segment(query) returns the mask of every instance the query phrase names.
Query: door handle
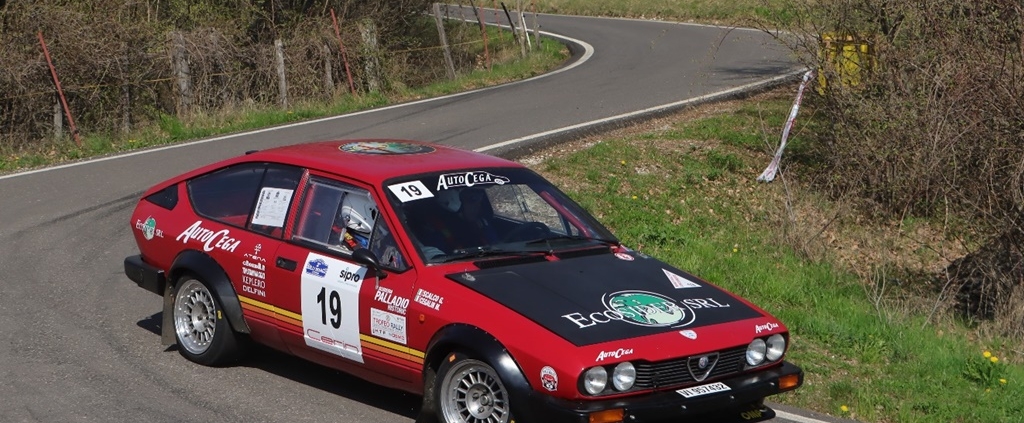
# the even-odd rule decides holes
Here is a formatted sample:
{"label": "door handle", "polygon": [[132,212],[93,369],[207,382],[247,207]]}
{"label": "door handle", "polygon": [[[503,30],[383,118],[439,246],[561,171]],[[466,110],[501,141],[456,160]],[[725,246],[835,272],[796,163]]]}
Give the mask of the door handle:
{"label": "door handle", "polygon": [[276,266],[283,269],[290,271],[294,271],[296,268],[297,262],[286,258],[278,257],[276,260]]}

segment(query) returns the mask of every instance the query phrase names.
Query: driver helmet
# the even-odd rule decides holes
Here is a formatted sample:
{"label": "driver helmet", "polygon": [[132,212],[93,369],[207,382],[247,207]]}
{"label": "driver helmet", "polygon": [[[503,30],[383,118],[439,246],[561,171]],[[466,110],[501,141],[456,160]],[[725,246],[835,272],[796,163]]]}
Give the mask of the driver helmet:
{"label": "driver helmet", "polygon": [[358,232],[368,234],[372,229],[373,225],[378,213],[376,206],[368,196],[350,194],[345,196],[341,210],[341,217],[344,224],[348,228]]}
{"label": "driver helmet", "polygon": [[435,197],[440,205],[445,209],[453,213],[458,211],[461,207],[461,201],[458,190],[451,189],[439,190]]}

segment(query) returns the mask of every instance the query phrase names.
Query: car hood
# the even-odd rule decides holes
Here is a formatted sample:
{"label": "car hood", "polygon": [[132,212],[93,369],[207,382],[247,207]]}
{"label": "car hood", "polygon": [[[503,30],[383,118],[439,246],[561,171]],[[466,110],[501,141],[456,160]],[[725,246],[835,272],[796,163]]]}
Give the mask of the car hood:
{"label": "car hood", "polygon": [[450,274],[449,278],[515,311],[578,346],[681,330],[764,316],[763,312],[751,307],[731,294],[688,273],[641,254],[620,252],[613,254],[601,254],[551,261],[529,263]]}

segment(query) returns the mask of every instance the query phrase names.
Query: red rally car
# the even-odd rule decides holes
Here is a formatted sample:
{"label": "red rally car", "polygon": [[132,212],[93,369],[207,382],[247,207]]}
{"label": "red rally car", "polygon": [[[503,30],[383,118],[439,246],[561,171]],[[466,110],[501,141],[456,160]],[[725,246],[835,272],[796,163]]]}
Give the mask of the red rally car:
{"label": "red rally car", "polygon": [[401,140],[355,140],[305,144],[254,152],[197,169],[146,190],[130,220],[141,254],[124,259],[125,274],[142,288],[164,297],[164,343],[175,344],[183,357],[203,365],[228,365],[243,354],[243,341],[250,340],[383,385],[423,395],[423,413],[435,414],[440,422],[640,422],[665,420],[762,421],[775,416],[762,399],[801,386],[804,372],[784,359],[790,336],[784,324],[756,306],[684,271],[624,246],[590,214],[542,177],[512,161],[433,144]]}

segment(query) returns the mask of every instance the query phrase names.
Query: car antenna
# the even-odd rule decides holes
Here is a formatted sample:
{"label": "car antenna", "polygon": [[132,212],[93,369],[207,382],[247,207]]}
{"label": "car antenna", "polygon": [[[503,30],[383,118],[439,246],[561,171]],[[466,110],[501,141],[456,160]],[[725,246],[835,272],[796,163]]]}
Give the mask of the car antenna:
{"label": "car antenna", "polygon": [[261,151],[259,150],[249,150],[244,153],[246,155],[247,155],[255,153]]}

